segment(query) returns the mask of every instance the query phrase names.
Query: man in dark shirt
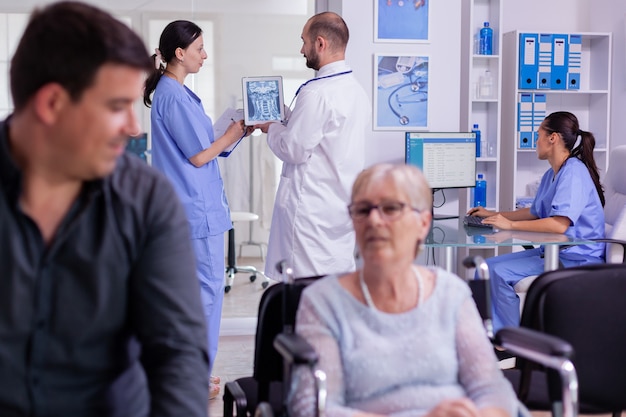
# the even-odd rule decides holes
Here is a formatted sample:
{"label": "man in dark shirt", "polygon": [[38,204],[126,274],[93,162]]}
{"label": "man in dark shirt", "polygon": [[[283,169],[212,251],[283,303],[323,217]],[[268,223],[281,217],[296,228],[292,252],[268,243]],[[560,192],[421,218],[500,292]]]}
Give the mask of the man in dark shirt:
{"label": "man in dark shirt", "polygon": [[153,63],[140,38],[123,24],[101,10],[84,4],[67,2],[50,5],[34,13],[12,59],[10,73],[14,113],[0,124],[0,416],[206,416],[208,401],[206,334],[186,217],[168,181],[137,158],[123,154],[128,136],[140,130],[132,104],[141,96],[144,78]]}

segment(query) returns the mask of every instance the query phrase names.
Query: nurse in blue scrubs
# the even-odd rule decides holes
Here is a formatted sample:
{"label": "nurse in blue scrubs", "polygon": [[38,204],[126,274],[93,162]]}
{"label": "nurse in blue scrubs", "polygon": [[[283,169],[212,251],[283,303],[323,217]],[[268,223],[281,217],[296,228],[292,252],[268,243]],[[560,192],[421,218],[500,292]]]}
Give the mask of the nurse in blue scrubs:
{"label": "nurse in blue scrubs", "polygon": [[[208,332],[208,348],[211,370],[216,358],[224,290],[225,255],[224,250],[224,232],[232,227],[229,210],[222,179],[216,157],[226,148],[251,131],[245,128],[243,121],[233,122],[221,137],[215,138],[211,119],[205,114],[200,98],[183,84],[187,75],[199,72],[207,56],[204,47],[201,28],[189,21],[178,20],[168,24],[161,34],[158,48],[153,56],[156,70],[147,78],[143,101],[151,109],[152,164],[172,181],[187,212],[193,244],[196,254],[197,271]],[[210,377],[210,398],[215,398],[219,393],[219,377]]]}
{"label": "nurse in blue scrubs", "polygon": [[[480,207],[469,209],[468,214],[484,217],[483,222],[502,230],[517,230],[538,232],[561,233],[573,238],[586,239],[603,238],[605,225],[603,208],[605,200],[597,166],[593,154],[596,140],[591,132],[580,130],[576,116],[568,112],[555,112],[546,117],[539,128],[536,152],[539,159],[548,161],[551,166],[542,177],[537,194],[531,207],[509,212],[493,212]],[[520,317],[519,308],[519,299],[514,290],[515,284],[525,277],[541,274],[544,270],[543,247],[494,257],[486,260],[490,271],[495,330],[505,326],[518,326]],[[559,252],[559,260],[562,266],[567,267],[604,262],[604,244],[566,246]]]}

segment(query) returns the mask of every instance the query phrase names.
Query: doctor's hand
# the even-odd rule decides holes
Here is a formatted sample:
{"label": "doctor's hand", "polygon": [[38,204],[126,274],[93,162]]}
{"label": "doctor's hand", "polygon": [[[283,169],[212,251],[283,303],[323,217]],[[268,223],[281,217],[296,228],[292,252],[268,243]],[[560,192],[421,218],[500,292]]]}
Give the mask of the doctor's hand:
{"label": "doctor's hand", "polygon": [[267,133],[270,125],[277,122],[266,122],[266,123],[254,125],[253,128],[256,129],[260,129],[263,133]]}
{"label": "doctor's hand", "polygon": [[245,131],[244,136],[246,136],[246,137],[250,135],[254,132],[255,128],[254,126],[245,126]]}

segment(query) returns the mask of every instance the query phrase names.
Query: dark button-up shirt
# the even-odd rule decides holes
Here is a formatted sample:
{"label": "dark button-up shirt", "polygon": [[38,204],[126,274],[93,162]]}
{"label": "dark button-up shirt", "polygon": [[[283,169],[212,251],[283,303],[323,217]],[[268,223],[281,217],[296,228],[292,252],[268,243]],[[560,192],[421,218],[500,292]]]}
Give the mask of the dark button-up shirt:
{"label": "dark button-up shirt", "polygon": [[169,182],[160,174],[132,155],[121,156],[114,172],[104,179],[85,183],[82,192],[62,222],[52,241],[46,245],[36,224],[19,208],[22,174],[9,153],[7,121],[0,123],[0,416],[203,416],[207,414],[208,372],[205,327],[186,216]]}

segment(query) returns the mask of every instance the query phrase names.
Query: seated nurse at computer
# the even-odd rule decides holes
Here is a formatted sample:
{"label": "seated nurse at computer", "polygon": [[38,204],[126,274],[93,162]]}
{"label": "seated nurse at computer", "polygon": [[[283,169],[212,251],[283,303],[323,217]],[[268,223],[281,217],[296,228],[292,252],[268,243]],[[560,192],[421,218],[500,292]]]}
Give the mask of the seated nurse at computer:
{"label": "seated nurse at computer", "polygon": [[[502,230],[517,230],[538,232],[561,233],[575,238],[590,239],[604,237],[604,215],[603,208],[605,201],[598,170],[593,154],[595,139],[592,133],[580,130],[576,116],[568,112],[555,112],[545,118],[539,128],[536,152],[539,159],[549,161],[550,167],[543,176],[531,207],[508,212],[494,212],[478,206],[469,210],[468,214],[483,217],[483,222]],[[519,325],[519,300],[513,286],[524,277],[541,274],[544,270],[543,247],[486,259],[490,272],[494,318],[494,329]],[[560,251],[559,260],[563,268],[586,264],[604,262],[604,244],[573,245]]]}

